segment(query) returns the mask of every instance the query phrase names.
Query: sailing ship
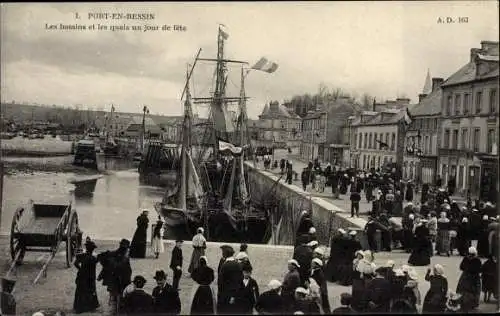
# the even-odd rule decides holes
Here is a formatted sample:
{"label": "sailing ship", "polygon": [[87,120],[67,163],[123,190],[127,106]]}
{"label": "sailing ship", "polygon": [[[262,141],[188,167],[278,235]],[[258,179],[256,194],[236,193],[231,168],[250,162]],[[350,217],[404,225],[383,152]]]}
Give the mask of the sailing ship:
{"label": "sailing ship", "polygon": [[186,98],[184,104],[184,114],[182,134],[182,141],[180,151],[180,164],[177,170],[177,179],[175,186],[167,188],[163,200],[155,205],[155,209],[164,219],[169,232],[177,238],[190,239],[196,233],[196,229],[202,225],[205,194],[192,157],[192,143],[191,139],[192,121],[193,116],[189,88],[189,73],[186,84]]}
{"label": "sailing ship", "polygon": [[[251,144],[247,126],[246,99],[244,80],[249,71],[243,67],[249,63],[224,58],[224,41],[229,37],[219,26],[217,59],[199,58],[200,49],[188,76],[185,91],[183,137],[178,182],[175,189],[167,189],[166,197],[157,206],[157,210],[164,218],[169,230],[177,232],[175,237],[191,238],[196,231],[196,227],[205,227],[207,239],[212,241],[265,243],[271,234],[270,209],[264,205],[265,201],[255,201],[249,191],[246,165],[245,163],[251,151]],[[210,97],[191,97],[189,93],[189,79],[198,61],[216,62],[214,91]],[[191,100],[195,103],[209,104],[209,116],[204,135],[198,145],[198,157],[193,157]],[[228,79],[227,63],[241,64],[241,78],[240,95],[236,97],[226,97],[226,87]],[[232,121],[228,105],[237,103],[237,122]]]}

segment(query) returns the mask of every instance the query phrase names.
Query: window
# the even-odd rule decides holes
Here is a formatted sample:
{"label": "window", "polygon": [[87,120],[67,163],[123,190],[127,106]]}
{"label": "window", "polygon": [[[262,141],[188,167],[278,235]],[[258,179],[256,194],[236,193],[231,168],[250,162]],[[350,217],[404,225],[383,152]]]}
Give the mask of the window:
{"label": "window", "polygon": [[[385,136],[385,144],[388,146],[389,146],[389,133],[386,133]],[[388,149],[388,147],[386,147],[385,148],[387,151]]]}
{"label": "window", "polygon": [[424,141],[423,152],[425,153],[429,153],[429,136],[425,136]]}
{"label": "window", "polygon": [[490,113],[496,113],[497,111],[497,91],[496,89],[492,89],[490,92]]}
{"label": "window", "polygon": [[450,94],[447,98],[445,114],[448,116],[452,115],[452,97]]}
{"label": "window", "polygon": [[465,94],[464,97],[464,115],[466,115],[470,113],[470,105],[469,101],[470,97],[470,94]]}
{"label": "window", "polygon": [[475,152],[479,152],[480,136],[480,128],[475,128],[474,131],[473,146],[474,153]]}
{"label": "window", "polygon": [[455,97],[455,115],[460,115],[461,98],[461,95],[460,94],[456,94]]}
{"label": "window", "polygon": [[446,164],[442,164],[441,174],[441,178],[444,180],[446,178],[447,170],[447,166]]}
{"label": "window", "polygon": [[390,147],[393,152],[395,150],[396,142],[396,134],[394,133],[392,133],[391,142]]}
{"label": "window", "polygon": [[481,113],[482,99],[482,91],[478,91],[477,93],[476,91],[475,106],[475,113],[477,114]]}
{"label": "window", "polygon": [[495,129],[488,129],[487,142],[487,153],[492,154],[493,154],[493,150],[495,139]]}
{"label": "window", "polygon": [[443,148],[451,148],[449,147],[450,135],[450,130],[446,129],[444,130],[443,143]]}
{"label": "window", "polygon": [[361,132],[358,136],[358,148],[361,149],[362,147],[362,136],[363,136]]}
{"label": "window", "polygon": [[454,129],[456,130],[453,130],[452,139],[452,144],[451,148],[456,149],[458,148],[458,129]]}
{"label": "window", "polygon": [[366,149],[368,145],[368,134],[366,133],[364,133],[364,143],[363,148]]}
{"label": "window", "polygon": [[431,154],[433,153],[433,137],[431,137],[433,136],[429,137],[429,144],[428,153]]}
{"label": "window", "polygon": [[462,128],[461,139],[461,149],[468,149],[469,145],[468,147],[467,130],[465,127],[463,130]]}
{"label": "window", "polygon": [[371,149],[372,145],[372,133],[369,133],[368,140],[368,149]]}

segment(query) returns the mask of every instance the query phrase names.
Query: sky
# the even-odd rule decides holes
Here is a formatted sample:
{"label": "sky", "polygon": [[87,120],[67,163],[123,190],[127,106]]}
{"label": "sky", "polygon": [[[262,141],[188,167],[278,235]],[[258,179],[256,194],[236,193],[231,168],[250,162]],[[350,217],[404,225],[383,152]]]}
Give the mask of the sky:
{"label": "sky", "polygon": [[[249,117],[256,118],[270,100],[286,101],[294,95],[317,92],[320,83],[360,95],[367,93],[381,101],[405,96],[416,102],[423,88],[428,68],[432,77],[447,78],[469,61],[470,48],[479,47],[482,40],[498,40],[498,5],[496,1],[390,2],[353,2],[167,3],[75,3],[1,4],[1,102],[12,101],[70,106],[80,105],[85,109],[109,109],[113,103],[118,112],[141,112],[144,104],[155,114],[182,115],[181,94],[184,86],[188,64],[193,62],[198,49],[202,47],[201,58],[216,57],[218,28],[221,23],[229,36],[224,48],[226,58],[247,61],[251,66],[262,56],[279,64],[278,71],[270,73],[251,71],[245,81]],[[191,94],[196,97],[208,96],[212,88],[213,64],[199,61],[191,81]],[[153,20],[89,19],[89,14],[106,13],[147,13],[155,15]],[[156,31],[110,30],[111,26],[145,26],[184,25],[185,31]],[[227,95],[238,96],[240,70],[237,66],[230,66]],[[107,25],[109,30],[59,30],[60,23],[67,25]],[[206,106],[196,105],[194,110],[204,116]],[[455,23],[446,23],[447,18],[453,19]],[[56,24],[58,29],[47,29]]]}

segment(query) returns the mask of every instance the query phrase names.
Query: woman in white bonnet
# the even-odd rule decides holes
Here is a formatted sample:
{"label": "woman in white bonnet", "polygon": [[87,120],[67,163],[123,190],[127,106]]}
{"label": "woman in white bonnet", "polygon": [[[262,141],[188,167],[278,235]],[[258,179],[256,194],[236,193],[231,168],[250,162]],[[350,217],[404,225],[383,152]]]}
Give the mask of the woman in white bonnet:
{"label": "woman in white bonnet", "polygon": [[424,313],[441,313],[445,311],[446,305],[448,289],[448,282],[444,274],[444,268],[439,264],[435,264],[432,270],[428,268],[425,278],[426,281],[430,282],[430,288],[426,294],[424,299],[422,311]]}
{"label": "woman in white bonnet", "polygon": [[193,237],[192,242],[193,250],[190,263],[188,270],[189,273],[193,273],[192,272],[196,267],[198,267],[200,258],[201,257],[205,255],[206,244],[206,240],[203,234],[204,234],[204,230],[201,226],[197,230],[197,234]]}
{"label": "woman in white bonnet", "polygon": [[460,269],[462,272],[457,285],[456,292],[464,297],[464,301],[461,307],[469,310],[477,308],[479,305],[479,301],[481,289],[481,283],[480,274],[482,265],[480,260],[477,256],[477,250],[473,247],[469,247],[468,251],[468,255],[464,257],[460,265]]}

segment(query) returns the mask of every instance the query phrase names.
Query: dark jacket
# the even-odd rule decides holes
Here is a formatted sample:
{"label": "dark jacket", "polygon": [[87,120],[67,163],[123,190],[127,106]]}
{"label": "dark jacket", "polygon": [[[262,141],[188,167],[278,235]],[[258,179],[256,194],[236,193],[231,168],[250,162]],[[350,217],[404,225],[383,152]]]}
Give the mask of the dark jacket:
{"label": "dark jacket", "polygon": [[284,314],[284,305],[282,297],[278,294],[276,290],[272,290],[264,292],[260,295],[255,306],[255,308],[259,314],[271,314],[280,315]]}
{"label": "dark jacket", "polygon": [[154,313],[167,314],[172,315],[179,314],[181,310],[181,303],[178,292],[169,284],[167,282],[163,288],[158,286],[153,289],[152,295],[154,299]]}
{"label": "dark jacket", "polygon": [[124,301],[125,311],[129,314],[141,314],[141,315],[153,312],[153,300],[152,296],[145,292],[141,289],[137,289],[125,296]]}
{"label": "dark jacket", "polygon": [[182,249],[178,247],[174,247],[172,251],[172,254],[170,266],[171,269],[176,270],[176,266],[180,266],[182,270],[183,259],[182,250]]}
{"label": "dark jacket", "polygon": [[245,286],[243,282],[240,292],[238,296],[238,302],[237,300],[238,308],[242,314],[253,314],[253,309],[256,303],[259,296],[259,288],[257,283],[254,279],[250,277],[246,286]]}
{"label": "dark jacket", "polygon": [[222,265],[220,271],[219,280],[220,294],[225,297],[236,297],[238,293],[242,286],[243,278],[243,273],[240,265],[235,259],[230,260],[226,260]]}

